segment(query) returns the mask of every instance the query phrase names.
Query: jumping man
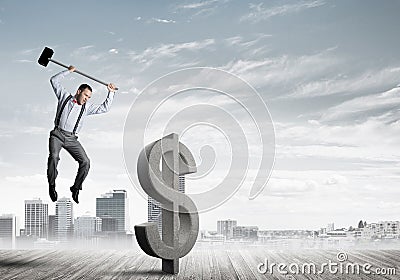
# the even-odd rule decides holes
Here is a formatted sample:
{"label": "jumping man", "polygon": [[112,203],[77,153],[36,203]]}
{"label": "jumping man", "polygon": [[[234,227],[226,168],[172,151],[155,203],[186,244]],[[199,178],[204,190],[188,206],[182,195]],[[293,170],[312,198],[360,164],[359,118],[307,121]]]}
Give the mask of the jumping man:
{"label": "jumping man", "polygon": [[81,128],[85,118],[90,115],[105,113],[109,111],[113,100],[116,87],[112,84],[107,84],[108,92],[107,97],[102,104],[86,104],[92,94],[92,88],[86,84],[81,84],[77,90],[74,96],[66,91],[60,84],[60,80],[75,70],[75,66],[71,66],[66,70],[61,72],[52,77],[50,81],[58,101],[57,111],[54,123],[56,127],[50,132],[49,145],[49,153],[47,169],[47,174],[49,186],[49,193],[50,197],[53,202],[57,201],[57,193],[55,189],[55,181],[58,174],[57,167],[59,160],[60,149],[63,148],[79,163],[79,167],[74,184],[70,189],[72,193],[72,197],[75,202],[79,203],[78,198],[79,192],[82,188],[82,184],[88,173],[90,166],[90,161],[84,149],[78,140],[77,135]]}

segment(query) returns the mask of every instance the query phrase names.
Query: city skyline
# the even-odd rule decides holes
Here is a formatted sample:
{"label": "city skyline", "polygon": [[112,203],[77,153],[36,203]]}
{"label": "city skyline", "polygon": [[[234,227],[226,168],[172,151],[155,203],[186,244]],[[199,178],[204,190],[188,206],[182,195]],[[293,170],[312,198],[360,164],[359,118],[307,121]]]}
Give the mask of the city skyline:
{"label": "city skyline", "polygon": [[[315,228],[331,219],[339,225],[346,225],[365,216],[369,220],[397,219],[400,208],[399,196],[400,138],[399,114],[400,98],[400,38],[398,34],[400,2],[311,0],[235,1],[224,0],[200,1],[132,1],[106,2],[99,6],[95,1],[42,2],[6,0],[0,2],[0,31],[2,35],[0,79],[4,97],[0,105],[0,198],[1,212],[11,212],[20,217],[24,216],[20,195],[49,201],[46,172],[49,133],[53,128],[57,100],[49,83],[50,77],[64,69],[53,63],[44,68],[36,62],[45,45],[55,51],[53,58],[108,82],[113,82],[120,88],[108,113],[88,118],[78,136],[90,159],[91,168],[79,194],[79,205],[74,205],[74,213],[79,216],[88,211],[95,213],[95,198],[111,189],[126,189],[129,193],[131,226],[147,221],[148,201],[138,190],[137,176],[127,176],[126,159],[134,162],[138,159],[123,152],[124,133],[131,133],[146,144],[160,139],[160,133],[174,129],[171,125],[187,124],[179,140],[189,148],[200,168],[198,173],[186,177],[186,194],[192,196],[214,188],[222,181],[236,180],[239,172],[231,171],[231,139],[227,139],[225,130],[243,132],[249,156],[239,161],[248,164],[240,171],[245,172],[241,187],[223,204],[199,215],[200,228],[214,228],[216,218],[226,219],[235,215],[237,219],[262,228]],[[237,92],[248,104],[247,108],[217,90],[188,90],[175,95],[161,104],[157,99],[165,90],[144,94],[144,104],[131,114],[140,121],[147,113],[154,113],[144,135],[125,125],[130,108],[149,84],[162,76],[190,67],[207,67],[230,73],[246,82],[259,93],[261,102],[252,98],[249,91]],[[262,151],[257,125],[265,124],[269,117],[273,120],[275,157],[273,169],[267,185],[254,200],[249,199]],[[61,152],[56,187],[59,197],[70,197],[77,166],[67,153]],[[106,87],[76,74],[71,74],[63,82],[63,86],[73,94],[81,83],[88,83],[93,87],[92,103],[102,103],[107,93]],[[227,122],[206,112],[195,113],[192,108],[200,103],[227,113],[236,121]],[[264,102],[271,116],[253,109]],[[182,77],[181,82],[190,86],[197,77]],[[183,113],[190,119],[196,117],[197,123],[186,124]],[[61,24],[60,18],[80,19]],[[175,85],[165,84],[165,89],[173,89]],[[255,123],[252,117],[262,113]],[[174,123],[168,122],[177,116]]]}
{"label": "city skyline", "polygon": [[[32,229],[26,232],[27,222],[23,223],[20,217],[13,213],[0,213],[0,217],[7,217],[5,218],[13,217],[15,220],[16,236],[19,235],[20,230],[24,230],[24,234],[33,235],[39,237],[47,237],[47,231],[51,224],[50,217],[54,217],[57,215],[51,215],[49,210],[48,205],[44,199],[43,201],[39,198],[32,199],[24,199],[25,207],[25,216],[26,214],[34,211],[40,214],[35,214],[35,220],[28,222],[28,225],[33,224]],[[87,211],[81,215],[74,215],[72,198],[62,197],[58,201],[49,204],[55,204],[54,210],[57,214],[57,203],[62,204],[68,204],[68,209],[63,209],[63,215],[69,220],[67,221],[73,224],[79,218],[112,218],[112,215],[101,217],[101,215],[97,216],[96,211],[94,213]],[[400,219],[382,219],[371,222],[366,218],[361,218],[354,221],[354,224],[343,225],[339,224],[336,228],[344,229],[351,228],[357,228],[356,224],[360,221],[370,224],[375,224],[384,221],[399,221]],[[231,217],[225,220],[221,219],[215,219],[216,224],[214,228],[201,228],[199,230],[220,231],[219,221],[229,222],[233,223],[229,225],[221,225],[221,228],[238,226],[238,219]],[[125,190],[113,190],[102,194],[100,198],[112,198],[114,193],[118,195],[118,193],[122,193],[125,198],[127,198],[127,194]],[[260,230],[320,230],[321,226],[314,228],[298,228],[294,229],[290,228],[260,228]],[[334,229],[337,224],[336,222],[327,222],[326,230]],[[242,221],[241,222],[240,226],[250,227],[259,225],[251,225]],[[180,191],[184,189],[184,182],[182,185],[182,180],[180,177]],[[133,226],[124,229],[124,231],[133,231]],[[149,215],[149,222],[158,222],[155,220],[151,220]],[[115,231],[119,231],[119,230],[114,224]],[[101,206],[101,210],[108,207]],[[25,224],[25,228],[21,226],[21,223]],[[125,209],[125,204],[123,204],[123,208]],[[37,209],[36,205],[40,205]],[[47,219],[43,216],[47,215]],[[38,220],[36,216],[40,217]],[[102,228],[101,223],[100,224],[100,228]],[[116,212],[120,212],[118,209]]]}
{"label": "city skyline", "polygon": [[[103,218],[107,221],[113,215],[107,215],[102,218],[88,214],[74,217],[71,199],[63,197],[56,202],[56,215],[51,219],[47,211],[47,204],[38,199],[30,200],[25,200],[26,215],[29,220],[26,224],[28,228],[21,231],[20,238],[24,237],[29,239],[18,239],[16,223],[16,216],[12,214],[0,214],[0,247],[13,249],[18,248],[67,248],[68,244],[84,248],[102,248],[107,240],[112,242],[105,246],[133,246],[134,238],[118,235],[119,230],[116,223],[111,231],[102,224]],[[232,218],[225,220],[216,220],[216,230],[202,229],[199,233],[198,242],[215,242],[219,243],[230,242],[254,242],[274,247],[281,246],[285,247],[320,246],[325,248],[331,246],[367,246],[367,241],[372,242],[379,240],[386,241],[381,246],[396,246],[400,237],[400,221],[386,220],[368,222],[362,219],[347,227],[335,227],[335,222],[328,222],[325,227],[314,229],[281,230],[259,228],[258,225],[245,225]],[[103,203],[98,204],[101,213],[105,209],[115,209],[115,203],[125,207],[124,200],[127,194],[122,190],[115,190],[100,197],[113,200],[113,194],[117,195],[115,202]],[[131,234],[128,230],[123,234]],[[118,199],[119,193],[123,196]],[[361,244],[358,240],[364,240]],[[51,222],[56,224],[51,226]]]}

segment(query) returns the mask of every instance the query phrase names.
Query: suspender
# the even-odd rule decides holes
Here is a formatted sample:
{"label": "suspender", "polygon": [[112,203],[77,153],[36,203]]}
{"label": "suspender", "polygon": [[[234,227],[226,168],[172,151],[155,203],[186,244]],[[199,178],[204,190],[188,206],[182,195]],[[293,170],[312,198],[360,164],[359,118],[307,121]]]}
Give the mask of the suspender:
{"label": "suspender", "polygon": [[[69,100],[72,99],[72,95],[69,95],[64,101],[57,116],[55,124],[55,127],[58,127],[60,122],[61,116],[64,109]],[[80,121],[84,112],[86,103],[85,102],[82,106],[81,110],[75,125],[72,133],[75,134],[76,131],[78,127]]]}
{"label": "suspender", "polygon": [[78,125],[85,109],[85,107],[86,103],[85,102],[82,106],[80,113],[74,128],[73,131],[74,135],[78,127]]}
{"label": "suspender", "polygon": [[69,95],[65,100],[62,105],[59,112],[57,117],[56,119],[55,126],[58,127],[59,125],[59,124],[61,117],[63,111],[65,107],[68,102],[72,97],[72,95]]}

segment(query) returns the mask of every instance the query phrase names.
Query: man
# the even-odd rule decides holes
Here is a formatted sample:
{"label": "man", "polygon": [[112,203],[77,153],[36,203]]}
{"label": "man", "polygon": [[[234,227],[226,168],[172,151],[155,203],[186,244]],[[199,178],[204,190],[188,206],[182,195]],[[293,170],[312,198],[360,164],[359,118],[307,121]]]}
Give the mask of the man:
{"label": "man", "polygon": [[79,167],[74,184],[70,189],[72,193],[72,197],[75,202],[79,203],[78,198],[79,192],[82,188],[82,184],[88,173],[90,166],[90,161],[84,149],[78,140],[78,134],[82,126],[85,117],[91,115],[105,113],[109,111],[113,100],[116,87],[112,84],[107,85],[108,91],[108,95],[104,102],[98,105],[92,104],[87,104],[92,94],[92,89],[89,85],[85,84],[80,85],[74,96],[67,92],[60,84],[60,80],[75,70],[75,66],[69,66],[68,70],[62,71],[51,78],[50,81],[58,101],[57,111],[54,124],[55,128],[50,132],[49,145],[49,153],[47,169],[47,174],[49,186],[49,193],[50,197],[53,202],[57,201],[57,193],[55,189],[55,181],[58,174],[57,167],[59,160],[59,154],[62,147],[79,163]]}

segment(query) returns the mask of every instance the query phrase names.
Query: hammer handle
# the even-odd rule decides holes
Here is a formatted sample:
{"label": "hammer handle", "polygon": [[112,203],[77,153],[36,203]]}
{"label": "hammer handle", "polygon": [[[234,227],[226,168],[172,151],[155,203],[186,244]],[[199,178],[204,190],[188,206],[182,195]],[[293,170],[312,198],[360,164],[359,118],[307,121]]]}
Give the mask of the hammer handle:
{"label": "hammer handle", "polygon": [[[97,82],[106,86],[108,86],[108,84],[102,81],[95,78],[84,73],[77,70],[73,71],[78,74],[82,75]],[[62,63],[52,59],[50,59],[48,60],[63,67],[68,69],[70,67]],[[115,88],[115,90],[118,90],[118,88]]]}

